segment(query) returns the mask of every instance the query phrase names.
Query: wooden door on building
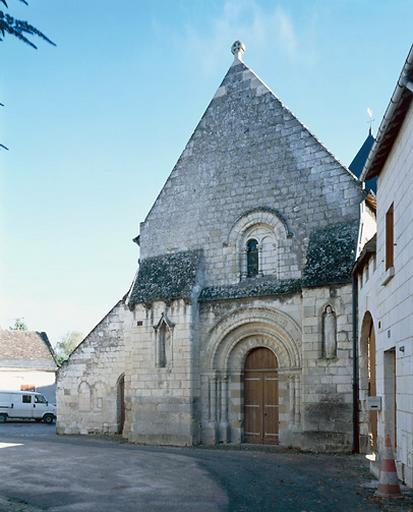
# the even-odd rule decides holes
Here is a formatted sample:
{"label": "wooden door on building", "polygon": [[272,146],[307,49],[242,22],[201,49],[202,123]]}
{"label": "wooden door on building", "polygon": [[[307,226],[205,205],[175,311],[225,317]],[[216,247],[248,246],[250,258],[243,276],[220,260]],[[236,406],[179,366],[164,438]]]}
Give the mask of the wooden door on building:
{"label": "wooden door on building", "polygon": [[124,397],[125,393],[124,391],[125,385],[124,375],[123,375],[119,378],[118,383],[118,433],[122,434],[124,426],[125,420],[125,401]]}
{"label": "wooden door on building", "polygon": [[[368,396],[376,396],[377,392],[376,379],[376,352],[375,333],[372,320],[368,337],[367,346],[368,380]],[[371,452],[376,453],[377,451],[377,433],[378,411],[369,411],[369,433]]]}
{"label": "wooden door on building", "polygon": [[244,369],[244,440],[246,443],[269,444],[277,444],[279,431],[279,417],[277,360],[274,354],[268,348],[258,348],[252,350],[247,356]]}
{"label": "wooden door on building", "polygon": [[384,352],[384,404],[385,434],[389,434],[391,438],[394,450],[397,446],[397,404],[396,400],[397,396],[396,387],[396,355],[395,348],[393,348]]}

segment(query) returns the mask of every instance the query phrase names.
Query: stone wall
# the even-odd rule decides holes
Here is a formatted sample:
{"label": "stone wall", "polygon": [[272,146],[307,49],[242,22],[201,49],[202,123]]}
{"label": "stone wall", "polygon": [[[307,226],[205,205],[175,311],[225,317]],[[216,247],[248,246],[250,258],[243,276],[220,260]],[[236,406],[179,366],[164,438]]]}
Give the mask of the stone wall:
{"label": "stone wall", "polygon": [[[57,433],[62,434],[117,433],[119,424],[117,388],[119,377],[125,373],[125,388],[129,388],[130,375],[127,370],[131,349],[125,336],[125,331],[131,324],[133,318],[131,313],[121,300],[103,319],[92,331],[72,354],[68,362],[63,364],[57,375]],[[131,397],[126,394],[126,401],[128,409]]]}
{"label": "stone wall", "polygon": [[[130,427],[125,434],[131,441],[152,444],[192,445],[199,441],[199,428],[195,420],[199,403],[196,390],[196,376],[194,375],[195,357],[197,349],[196,336],[197,322],[195,308],[181,300],[168,303],[158,301],[153,303],[149,309],[139,305],[135,307],[133,325],[126,335],[132,350],[132,356],[129,361],[131,407],[130,418]],[[165,366],[159,367],[156,363],[156,351],[159,323],[163,318],[167,319],[171,346],[167,351]]]}
{"label": "stone wall", "polygon": [[[208,444],[220,442],[242,443],[244,414],[242,395],[243,363],[248,350],[260,346],[269,347],[279,360],[280,444],[305,449],[327,451],[350,451],[352,444],[352,298],[350,285],[319,288],[307,288],[301,293],[278,298],[232,301],[214,301],[202,303],[200,313],[202,408],[202,441]],[[337,353],[334,359],[326,359],[323,353],[323,312],[328,304],[332,307],[337,319]]]}
{"label": "stone wall", "polygon": [[[125,382],[125,423],[122,435],[132,441],[151,444],[191,445],[199,441],[199,422],[193,421],[197,414],[199,402],[193,380],[194,352],[197,348],[192,307],[183,301],[175,301],[167,306],[164,302],[154,302],[150,308],[138,305],[132,313],[122,300],[112,310],[88,336],[70,357],[70,362],[63,365],[58,374],[57,396],[58,400],[57,432],[63,434],[115,433],[119,431],[119,402],[118,379],[124,374]],[[156,363],[156,346],[159,323],[165,317],[171,330],[170,347],[165,367],[158,367]]]}
{"label": "stone wall", "polygon": [[[303,289],[303,320],[302,324],[303,334],[303,432],[302,448],[310,447],[321,450],[339,450],[350,451],[352,446],[352,427],[353,406],[352,387],[353,379],[352,354],[352,289],[350,285]],[[337,322],[337,352],[336,357],[327,359],[323,351],[323,328],[322,324],[323,312],[330,305],[335,314]]]}

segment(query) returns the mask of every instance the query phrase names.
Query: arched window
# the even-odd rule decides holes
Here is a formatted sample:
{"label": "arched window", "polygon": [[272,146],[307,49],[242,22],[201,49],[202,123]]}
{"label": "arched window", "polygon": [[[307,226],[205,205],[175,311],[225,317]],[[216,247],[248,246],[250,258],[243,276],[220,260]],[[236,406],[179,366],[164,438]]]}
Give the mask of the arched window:
{"label": "arched window", "polygon": [[258,275],[259,268],[258,249],[258,243],[256,239],[251,239],[247,241],[247,277],[253,277]]}

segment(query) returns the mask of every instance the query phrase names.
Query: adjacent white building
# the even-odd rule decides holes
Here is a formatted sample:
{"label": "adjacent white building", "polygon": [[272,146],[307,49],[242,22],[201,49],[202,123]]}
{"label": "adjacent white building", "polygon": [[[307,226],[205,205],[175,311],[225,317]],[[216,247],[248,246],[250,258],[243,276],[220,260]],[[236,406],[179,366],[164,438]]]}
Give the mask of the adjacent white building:
{"label": "adjacent white building", "polygon": [[[413,50],[412,46],[379,129],[375,143],[366,162],[361,178],[364,182],[377,176],[377,197],[369,196],[363,204],[359,237],[361,243],[360,252],[354,271],[358,295],[359,403],[359,430],[360,448],[364,451],[372,451],[379,456],[386,432],[390,434],[393,442],[399,476],[408,486],[413,486],[413,100]],[[375,217],[377,224],[376,234],[374,227]]]}
{"label": "adjacent white building", "polygon": [[57,366],[54,356],[53,351],[46,333],[42,332],[13,330],[0,330],[0,390],[9,390],[38,391],[45,395],[48,400],[55,404],[55,385]]}

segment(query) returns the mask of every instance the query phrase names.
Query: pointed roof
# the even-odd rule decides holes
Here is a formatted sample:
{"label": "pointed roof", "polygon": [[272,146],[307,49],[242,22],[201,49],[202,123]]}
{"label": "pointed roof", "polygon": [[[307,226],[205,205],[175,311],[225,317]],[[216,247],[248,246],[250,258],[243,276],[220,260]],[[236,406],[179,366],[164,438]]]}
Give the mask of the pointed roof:
{"label": "pointed roof", "polygon": [[[282,101],[268,85],[243,61],[243,57],[246,47],[241,41],[235,41],[231,47],[231,51],[234,55],[234,59],[221,85],[216,92],[211,103],[217,98],[226,94],[228,91],[225,87],[226,84],[234,80],[232,71],[235,66],[238,73],[240,69],[238,66],[242,66],[243,72],[242,80],[245,81],[251,80],[250,88],[256,89],[256,96],[261,96],[268,93],[277,101],[285,112],[291,115],[294,120],[298,122],[308,133],[319,144],[346,170],[348,174],[354,177],[354,173],[350,168],[339,162],[336,156],[332,154],[330,150],[314,135],[308,127],[301,122],[298,118]],[[204,117],[208,110],[209,106],[203,116]],[[238,81],[236,77],[234,81]]]}
{"label": "pointed roof", "polygon": [[[368,135],[364,142],[349,166],[349,170],[350,170],[354,173],[356,177],[360,179],[364,166],[369,155],[372,147],[375,141],[370,128]],[[366,181],[366,188],[376,193],[376,180],[374,178]]]}
{"label": "pointed roof", "polygon": [[[246,145],[250,142],[248,135],[249,128],[246,123],[251,122],[251,118],[259,103],[262,110],[262,118],[268,118],[264,121],[258,120],[263,123],[270,121],[271,126],[278,135],[277,139],[288,134],[279,131],[277,124],[281,125],[283,120],[297,122],[307,135],[323,149],[332,160],[340,166],[344,174],[356,181],[354,174],[342,163],[336,157],[297,117],[282,101],[273,91],[243,60],[243,54],[246,46],[240,41],[235,41],[231,48],[234,59],[216,92],[195,128],[191,136],[166,182],[148,212],[144,221],[148,220],[171,179],[181,173],[177,170],[187,163],[199,145],[199,137],[212,136],[220,137],[222,131],[223,139],[227,138],[228,134],[237,138],[234,142]],[[234,125],[233,120],[239,113],[236,109],[244,109],[243,127]],[[251,103],[250,109],[245,110],[245,103],[239,97],[239,93],[245,93]],[[278,105],[284,116],[276,118],[280,113],[273,105]],[[141,236],[137,236],[133,241],[139,244]],[[225,123],[225,130],[221,130],[221,126]],[[239,102],[234,103],[235,98],[239,99]],[[211,152],[215,149],[212,145]],[[274,136],[271,142],[274,144]]]}

